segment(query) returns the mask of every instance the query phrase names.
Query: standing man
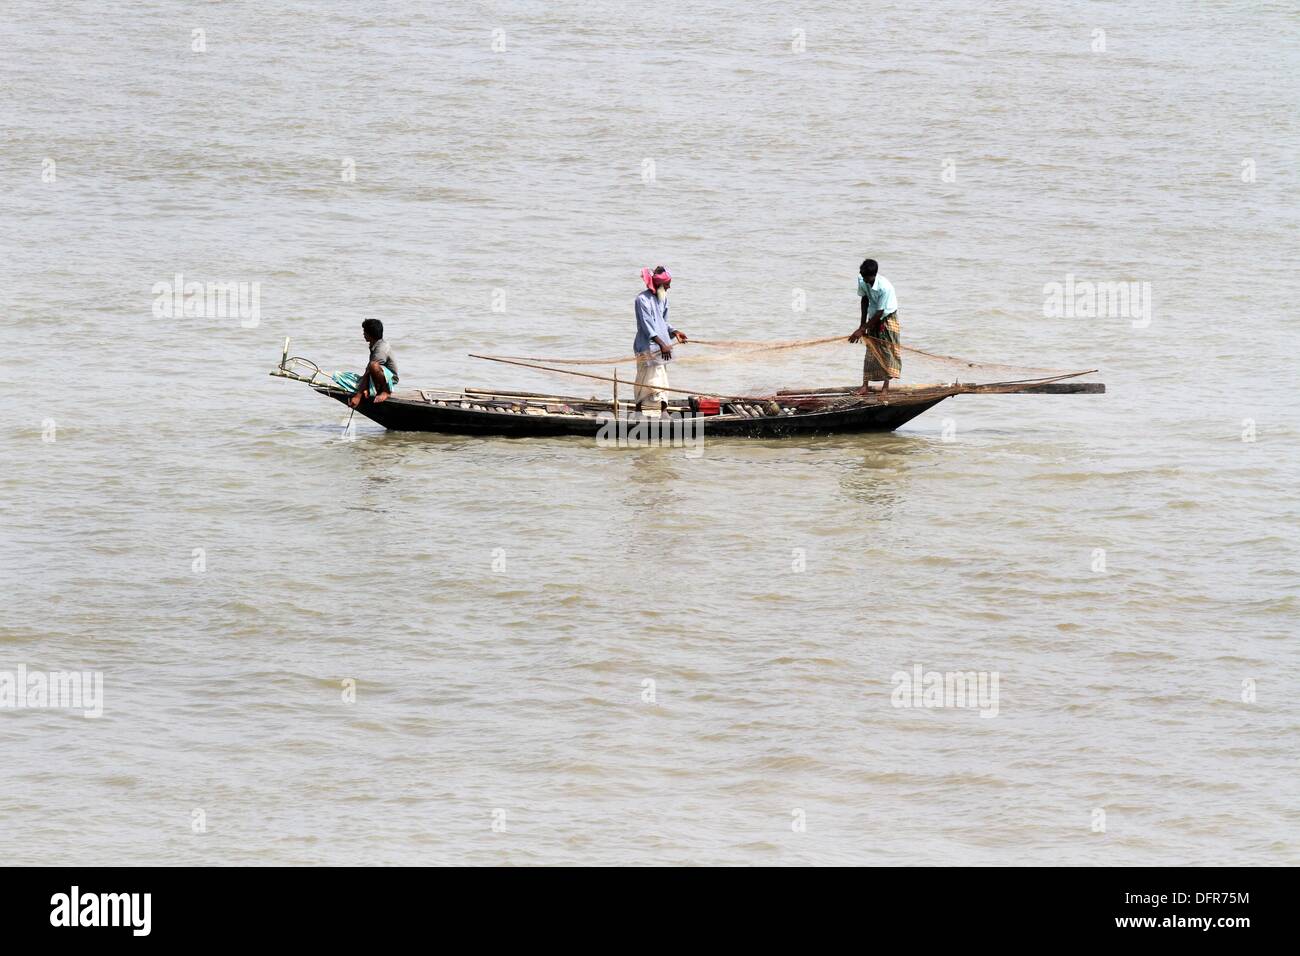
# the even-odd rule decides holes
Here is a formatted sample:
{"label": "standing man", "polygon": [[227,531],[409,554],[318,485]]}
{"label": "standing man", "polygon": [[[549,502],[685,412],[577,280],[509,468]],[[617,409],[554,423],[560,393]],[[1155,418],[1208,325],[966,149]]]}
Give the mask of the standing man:
{"label": "standing man", "polygon": [[365,370],[359,377],[353,372],[341,373],[334,380],[345,389],[351,388],[355,380],[354,394],[348,399],[348,405],[355,409],[369,393],[375,403],[385,402],[390,396],[392,387],[398,382],[397,368],[391,348],[383,337],[383,323],[376,319],[365,319],[361,324],[363,335],[370,348],[369,359]]}
{"label": "standing man", "polygon": [[668,387],[667,362],[671,360],[673,341],[684,343],[688,340],[685,333],[672,328],[668,323],[668,292],[671,282],[671,274],[662,266],[657,266],[652,272],[649,268],[643,269],[641,274],[647,288],[634,299],[634,307],[637,331],[633,347],[637,357],[637,373],[634,398],[637,412],[641,412],[643,404],[650,403],[656,417],[667,408],[667,395],[662,389]]}
{"label": "standing man", "polygon": [[894,287],[886,278],[878,274],[878,263],[873,259],[866,259],[861,263],[858,281],[858,294],[861,298],[861,312],[860,325],[847,340],[852,344],[866,337],[866,352],[863,369],[863,385],[858,394],[870,393],[870,381],[882,381],[881,396],[887,395],[890,380],[901,376],[901,341],[897,313],[898,305]]}

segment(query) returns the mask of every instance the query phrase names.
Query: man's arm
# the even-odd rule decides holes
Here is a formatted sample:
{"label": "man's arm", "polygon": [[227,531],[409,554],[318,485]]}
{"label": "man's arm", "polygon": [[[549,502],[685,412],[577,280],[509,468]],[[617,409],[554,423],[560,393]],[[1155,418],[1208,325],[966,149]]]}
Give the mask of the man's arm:
{"label": "man's arm", "polygon": [[[651,308],[642,298],[638,297],[635,303],[636,318],[639,331],[645,334],[648,339],[659,346],[662,357],[666,359],[671,358],[672,344],[657,333],[656,326]],[[670,330],[669,334],[671,338],[675,334]]]}
{"label": "man's arm", "polygon": [[859,327],[851,334],[848,340],[851,343],[855,343],[861,339],[866,333],[869,317],[870,306],[869,305],[869,295],[864,295],[860,297],[860,312],[861,314]]}

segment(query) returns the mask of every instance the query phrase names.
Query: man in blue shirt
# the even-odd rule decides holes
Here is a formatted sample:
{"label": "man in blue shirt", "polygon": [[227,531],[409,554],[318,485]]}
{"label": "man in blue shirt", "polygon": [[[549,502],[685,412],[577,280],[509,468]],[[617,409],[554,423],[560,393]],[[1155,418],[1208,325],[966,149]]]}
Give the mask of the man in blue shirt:
{"label": "man in blue shirt", "polygon": [[878,263],[872,259],[866,259],[861,263],[858,281],[858,293],[861,298],[860,325],[848,339],[851,344],[866,339],[866,354],[864,358],[862,394],[870,393],[870,381],[882,381],[881,396],[887,395],[890,380],[901,376],[901,338],[897,316],[898,304],[894,288],[886,278],[878,274]]}
{"label": "man in blue shirt", "polygon": [[637,377],[634,397],[637,411],[641,412],[644,404],[651,406],[648,413],[657,416],[667,409],[667,395],[662,389],[668,387],[666,363],[671,360],[673,342],[686,343],[687,335],[669,326],[667,297],[672,275],[661,265],[652,270],[643,268],[642,276],[647,288],[634,299],[634,307],[637,331],[633,347],[637,357]]}

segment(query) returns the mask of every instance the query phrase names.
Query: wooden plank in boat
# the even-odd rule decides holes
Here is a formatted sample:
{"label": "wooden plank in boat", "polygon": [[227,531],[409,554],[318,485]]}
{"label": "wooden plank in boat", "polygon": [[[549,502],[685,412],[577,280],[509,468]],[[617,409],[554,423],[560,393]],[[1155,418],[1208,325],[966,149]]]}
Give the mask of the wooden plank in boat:
{"label": "wooden plank in boat", "polygon": [[1025,386],[1008,393],[1009,394],[1105,394],[1106,387],[1104,383],[1088,383],[1059,382]]}

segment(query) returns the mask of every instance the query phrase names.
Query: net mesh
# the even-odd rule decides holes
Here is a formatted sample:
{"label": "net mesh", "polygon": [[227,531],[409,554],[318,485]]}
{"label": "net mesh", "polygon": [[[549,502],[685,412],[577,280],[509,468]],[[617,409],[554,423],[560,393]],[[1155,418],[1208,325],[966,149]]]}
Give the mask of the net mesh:
{"label": "net mesh", "polygon": [[[671,387],[705,394],[770,395],[780,391],[860,387],[868,342],[849,343],[845,335],[824,338],[782,341],[694,340],[674,346],[668,369]],[[896,345],[901,358],[901,377],[890,386],[983,385],[1031,381],[1081,375],[1081,370],[979,362],[905,345]],[[547,356],[491,356],[500,360],[550,367],[538,372],[564,378],[566,372],[618,377],[624,383],[635,379],[637,356],[629,353],[599,357]]]}

